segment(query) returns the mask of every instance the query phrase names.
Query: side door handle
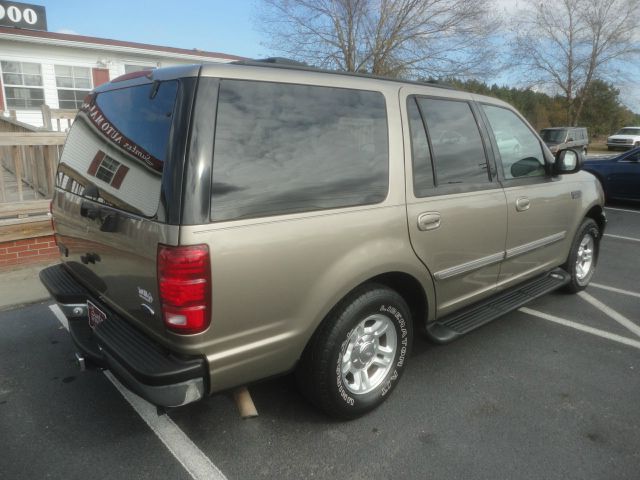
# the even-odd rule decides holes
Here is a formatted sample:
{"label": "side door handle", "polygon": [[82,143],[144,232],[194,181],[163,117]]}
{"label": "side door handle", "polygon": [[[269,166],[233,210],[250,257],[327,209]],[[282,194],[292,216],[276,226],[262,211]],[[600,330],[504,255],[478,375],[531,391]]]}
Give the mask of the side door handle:
{"label": "side door handle", "polygon": [[433,230],[439,228],[441,219],[441,216],[439,212],[424,212],[418,216],[418,230],[424,231]]}
{"label": "side door handle", "polygon": [[516,201],[516,210],[520,212],[528,210],[530,207],[530,202],[529,198],[525,197],[519,197]]}

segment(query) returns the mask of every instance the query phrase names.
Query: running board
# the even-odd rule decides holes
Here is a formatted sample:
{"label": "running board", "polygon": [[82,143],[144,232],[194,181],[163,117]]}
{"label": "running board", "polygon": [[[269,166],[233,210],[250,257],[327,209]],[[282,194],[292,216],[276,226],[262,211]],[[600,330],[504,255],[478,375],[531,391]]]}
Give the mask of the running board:
{"label": "running board", "polygon": [[447,316],[427,326],[427,336],[434,341],[442,344],[450,342],[471,331],[503,315],[520,307],[534,299],[559,288],[567,284],[570,280],[569,274],[560,267],[548,273],[535,278],[454,313]]}

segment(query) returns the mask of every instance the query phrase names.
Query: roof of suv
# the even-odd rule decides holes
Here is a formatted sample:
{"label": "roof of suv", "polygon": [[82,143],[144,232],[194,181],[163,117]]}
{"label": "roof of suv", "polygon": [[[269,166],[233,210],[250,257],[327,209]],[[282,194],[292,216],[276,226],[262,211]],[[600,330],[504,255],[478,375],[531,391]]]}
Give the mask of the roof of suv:
{"label": "roof of suv", "polygon": [[310,66],[304,63],[291,60],[284,58],[273,57],[259,60],[242,60],[229,63],[235,65],[242,65],[260,67],[286,69],[319,73],[323,73],[363,78],[421,85],[426,85],[438,88],[453,90],[459,90],[450,85],[429,81],[421,81],[402,79],[375,75],[367,73],[357,72],[350,72],[324,69],[316,67]]}
{"label": "roof of suv", "polygon": [[[383,84],[410,85],[438,89],[451,92],[452,96],[459,97],[466,94],[470,95],[475,100],[513,108],[511,105],[497,98],[473,93],[442,84],[378,76],[362,73],[345,72],[321,69],[284,59],[267,59],[258,61],[254,60],[223,63],[207,63],[165,67],[143,72],[137,72],[132,75],[124,75],[96,88],[93,92],[98,93],[109,90],[131,86],[152,81],[162,81],[175,79],[183,77],[193,77],[200,76],[219,77],[238,69],[248,69],[247,76],[251,77],[256,75],[256,69],[271,70],[271,74],[279,69],[284,76],[288,73],[305,75],[328,75],[366,82],[379,82]],[[245,75],[238,76],[235,72],[231,78],[241,78]],[[264,75],[272,78],[275,75]],[[289,83],[292,79],[284,80]],[[254,70],[251,74],[249,70]]]}
{"label": "roof of suv", "polygon": [[587,127],[548,127],[546,128],[541,129],[544,130],[557,130],[574,129],[583,129]]}

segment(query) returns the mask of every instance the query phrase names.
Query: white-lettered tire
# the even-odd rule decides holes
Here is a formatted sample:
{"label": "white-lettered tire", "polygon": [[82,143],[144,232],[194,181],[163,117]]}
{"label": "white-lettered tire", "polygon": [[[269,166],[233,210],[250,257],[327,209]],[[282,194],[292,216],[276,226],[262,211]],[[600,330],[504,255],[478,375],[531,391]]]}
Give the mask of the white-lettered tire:
{"label": "white-lettered tire", "polygon": [[366,284],[353,291],[332,310],[314,335],[304,352],[296,372],[297,379],[303,393],[311,402],[331,416],[346,419],[356,418],[380,405],[396,386],[407,363],[413,338],[412,321],[409,308],[404,300],[397,292],[379,284]]}
{"label": "white-lettered tire", "polygon": [[579,228],[574,239],[568,259],[564,267],[570,273],[570,282],[566,285],[566,290],[571,293],[576,293],[586,288],[592,277],[595,271],[599,251],[600,233],[599,228],[595,221],[590,218],[586,218],[582,223]]}

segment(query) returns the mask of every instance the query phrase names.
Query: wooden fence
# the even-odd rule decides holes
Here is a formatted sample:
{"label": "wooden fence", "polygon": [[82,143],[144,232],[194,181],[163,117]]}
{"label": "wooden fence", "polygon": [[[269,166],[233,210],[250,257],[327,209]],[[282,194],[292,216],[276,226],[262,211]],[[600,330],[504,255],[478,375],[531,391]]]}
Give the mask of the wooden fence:
{"label": "wooden fence", "polygon": [[44,104],[41,108],[43,119],[44,128],[49,131],[68,132],[79,110],[71,109],[51,109],[48,105]]}
{"label": "wooden fence", "polygon": [[50,234],[50,227],[47,214],[55,186],[55,174],[66,136],[66,133],[40,131],[34,132],[17,132],[0,132],[0,242]]}

